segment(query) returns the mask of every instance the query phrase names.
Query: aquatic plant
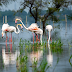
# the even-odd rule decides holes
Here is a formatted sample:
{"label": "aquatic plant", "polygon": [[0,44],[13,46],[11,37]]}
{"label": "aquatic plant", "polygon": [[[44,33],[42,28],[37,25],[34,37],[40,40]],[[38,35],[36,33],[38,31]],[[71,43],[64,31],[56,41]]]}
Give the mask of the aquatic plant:
{"label": "aquatic plant", "polygon": [[60,39],[56,41],[54,41],[50,44],[50,48],[52,51],[53,52],[60,53],[64,50],[62,49],[63,43],[61,41],[61,39]]}
{"label": "aquatic plant", "polygon": [[[28,56],[27,55],[33,51],[34,52],[36,52],[40,50],[44,50],[42,51],[46,53],[45,51],[47,51],[48,47],[47,46],[47,42],[44,41],[41,46],[40,42],[39,44],[38,42],[33,44],[29,41],[25,40],[24,41],[21,37],[19,44],[20,55],[21,56],[17,57],[17,63],[18,63],[17,67],[18,71],[19,71],[23,72],[21,71],[27,72],[28,70]],[[35,57],[33,63],[32,61],[32,66],[29,67],[32,67],[32,71],[35,72],[43,72],[47,71],[50,67],[50,64],[49,66],[47,60],[43,58],[43,60],[41,61],[39,66],[37,66],[38,64],[38,62]],[[56,51],[56,53],[60,53],[64,50],[62,49],[63,43],[62,44],[61,39],[54,41],[50,44],[50,47],[51,51],[55,53]],[[58,61],[57,59],[57,63],[58,65]],[[55,65],[55,67],[56,67],[56,66]],[[54,69],[55,69],[55,68],[54,67]]]}
{"label": "aquatic plant", "polygon": [[43,59],[40,64],[39,68],[38,68],[40,72],[46,72],[46,70],[51,66],[49,65],[48,64],[48,63],[46,59]]}
{"label": "aquatic plant", "polygon": [[69,59],[69,62],[72,68],[71,58],[72,60],[72,54]]}
{"label": "aquatic plant", "polygon": [[47,70],[50,66],[50,64],[49,66],[47,62],[46,59],[43,59],[40,64],[41,65],[37,66],[38,62],[38,60],[37,62],[34,57],[34,60],[34,61],[32,65],[33,72],[46,72]]}
{"label": "aquatic plant", "polygon": [[72,46],[68,41],[69,48],[69,50]]}
{"label": "aquatic plant", "polygon": [[28,63],[27,59],[28,61],[28,57],[26,56],[24,56],[20,55],[17,59],[16,63],[17,65],[16,66],[18,70],[19,71],[24,72],[28,72],[27,61]]}
{"label": "aquatic plant", "polygon": [[[21,37],[19,44],[19,48],[20,52],[19,58],[18,56],[16,62],[17,65],[16,66],[18,71],[24,72],[28,72],[27,64],[28,60],[27,62],[28,59],[25,48],[24,47],[25,44],[24,39],[23,41]],[[25,52],[25,53],[24,54],[24,52]]]}

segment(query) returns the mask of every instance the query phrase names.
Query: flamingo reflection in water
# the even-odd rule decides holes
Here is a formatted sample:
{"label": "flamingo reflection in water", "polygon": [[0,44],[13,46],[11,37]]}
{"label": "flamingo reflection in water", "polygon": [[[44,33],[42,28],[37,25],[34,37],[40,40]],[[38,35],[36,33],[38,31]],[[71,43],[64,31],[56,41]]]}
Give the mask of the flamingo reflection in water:
{"label": "flamingo reflection in water", "polygon": [[[28,54],[29,59],[32,64],[37,61],[39,63],[41,58],[43,55],[43,50],[39,50],[35,52],[34,49],[32,52]],[[40,49],[44,47],[42,46],[41,46]],[[37,64],[37,66],[38,66],[38,65]]]}
{"label": "flamingo reflection in water", "polygon": [[9,66],[9,64],[15,64],[16,63],[17,55],[18,57],[20,53],[18,53],[20,52],[16,50],[14,53],[12,50],[12,42],[10,45],[10,51],[7,49],[9,49],[7,45],[6,46],[6,51],[4,45],[2,48],[2,52],[3,62],[5,66]]}
{"label": "flamingo reflection in water", "polygon": [[49,66],[52,66],[53,62],[53,56],[50,49],[50,44],[48,43],[49,54],[47,55],[47,59]]}

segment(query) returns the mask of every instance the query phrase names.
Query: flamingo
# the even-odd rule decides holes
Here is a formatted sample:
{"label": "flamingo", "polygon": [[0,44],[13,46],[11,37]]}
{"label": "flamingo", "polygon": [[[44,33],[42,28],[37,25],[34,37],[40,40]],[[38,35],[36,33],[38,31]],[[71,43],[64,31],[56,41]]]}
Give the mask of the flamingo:
{"label": "flamingo", "polygon": [[53,29],[52,25],[47,25],[46,28],[47,31],[49,31],[49,35],[48,44],[50,40],[52,42],[51,38],[51,34],[50,34],[52,29]]}
{"label": "flamingo", "polygon": [[[43,30],[39,28],[37,28],[39,29],[35,31],[35,33],[40,35],[40,40],[42,46],[42,40]],[[37,34],[37,38],[38,40],[38,36]]]}
{"label": "flamingo", "polygon": [[50,49],[50,44],[48,42],[48,48],[49,48],[47,56],[47,59],[48,65],[52,66],[53,62],[53,56]]}
{"label": "flamingo", "polygon": [[2,29],[2,39],[4,36],[6,32],[6,43],[7,41],[8,36],[7,38],[7,32],[10,32],[11,34],[11,42],[12,40],[12,32],[15,32],[17,35],[20,31],[18,27],[18,25],[20,25],[22,29],[22,24],[17,24],[18,33],[17,31],[16,33],[16,27],[7,25],[8,24],[3,24]]}
{"label": "flamingo", "polygon": [[12,64],[12,65],[16,63],[16,60],[17,58],[20,54],[21,53],[17,50],[14,52],[11,51],[11,47],[9,52],[9,50],[6,50],[9,49],[9,46],[6,46],[7,47],[5,50],[5,46],[3,46],[2,47],[2,54],[3,62],[5,67],[11,64]]}
{"label": "flamingo", "polygon": [[15,19],[15,22],[16,24],[18,20],[21,22],[25,29],[32,32],[33,36],[33,45],[34,43],[34,36],[33,31],[34,33],[37,29],[38,31],[38,27],[37,23],[33,23],[27,28],[23,23],[21,20],[22,19],[17,19],[19,18]]}
{"label": "flamingo", "polygon": [[[7,24],[9,23],[4,23],[2,26],[2,31],[6,30],[9,25]],[[7,36],[7,32],[6,35],[6,41],[8,37]],[[2,36],[3,38],[3,34],[2,32]],[[5,33],[4,32],[4,34],[5,34]]]}
{"label": "flamingo", "polygon": [[[29,52],[27,53],[29,58],[29,60],[33,65],[34,61],[37,61],[39,64],[41,60],[40,59],[42,58],[43,54],[43,50],[40,50],[43,49],[43,46],[38,46],[40,47],[36,50],[38,51],[34,51],[33,49],[34,47],[33,45],[32,50],[29,54]],[[39,48],[40,48],[41,49],[39,49]]]}

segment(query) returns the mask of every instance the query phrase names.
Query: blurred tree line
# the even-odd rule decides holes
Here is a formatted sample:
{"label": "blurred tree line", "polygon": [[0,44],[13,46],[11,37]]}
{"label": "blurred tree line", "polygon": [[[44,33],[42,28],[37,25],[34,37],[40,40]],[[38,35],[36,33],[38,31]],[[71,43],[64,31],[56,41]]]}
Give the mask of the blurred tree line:
{"label": "blurred tree line", "polygon": [[[57,12],[61,11],[60,10],[60,9],[64,9],[68,7],[70,5],[72,5],[72,0],[25,0],[21,1],[21,4],[19,10],[18,9],[16,13],[19,12],[23,13],[24,11],[24,9],[29,8],[29,12],[32,17],[35,21],[36,24],[40,19],[41,19],[43,27],[43,32],[45,32],[45,24],[47,20],[53,20],[57,22],[59,20],[58,17],[56,17],[54,13]],[[15,0],[0,0],[0,5],[5,4],[6,5],[12,1],[17,1]],[[44,14],[43,12],[42,14],[42,10],[45,10]],[[69,18],[71,18],[70,16]],[[62,14],[63,14],[63,13],[62,12]],[[23,14],[23,16],[24,16],[24,15]],[[10,16],[10,18],[11,18],[11,17]]]}
{"label": "blurred tree line", "polygon": [[[29,9],[29,11],[32,17],[34,18],[36,24],[38,20],[39,21],[41,19],[43,27],[43,34],[45,31],[45,24],[47,20],[52,20],[56,21],[54,20],[58,21],[58,16],[57,18],[54,14],[54,12],[59,12],[61,8],[63,9],[69,7],[67,6],[72,5],[72,0],[25,0],[21,2],[21,6],[19,10],[17,11],[21,11],[21,12],[28,7]],[[41,10],[45,9],[43,10],[47,9],[46,10],[45,14],[44,12],[42,16],[41,11]]]}
{"label": "blurred tree line", "polygon": [[[6,16],[7,14],[7,18],[8,22],[13,22],[15,20],[15,16],[21,17],[23,22],[25,23],[26,21],[26,17],[27,15],[27,19],[30,24],[35,22],[34,19],[30,14],[30,12],[27,13],[26,11],[19,12],[15,13],[14,9],[13,11],[10,10],[6,11],[8,10],[4,11],[0,11],[0,21],[2,24],[3,20],[3,16]],[[53,16],[54,18],[55,23],[56,22],[65,20],[65,14],[66,14],[68,19],[71,20],[71,15],[72,17],[71,13],[72,15],[72,10],[69,10],[65,9],[65,10],[57,12],[54,12]],[[41,10],[41,15],[42,15],[48,10]],[[52,20],[54,19],[50,18],[51,21],[54,21]],[[58,19],[57,20],[57,18],[58,18]]]}

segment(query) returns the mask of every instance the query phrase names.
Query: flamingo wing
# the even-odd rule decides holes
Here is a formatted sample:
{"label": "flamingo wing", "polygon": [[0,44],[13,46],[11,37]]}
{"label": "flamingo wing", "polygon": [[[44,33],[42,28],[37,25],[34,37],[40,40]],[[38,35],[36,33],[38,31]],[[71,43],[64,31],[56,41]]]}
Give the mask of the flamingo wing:
{"label": "flamingo wing", "polygon": [[13,32],[15,29],[15,27],[13,26],[9,26],[6,30],[10,32]]}
{"label": "flamingo wing", "polygon": [[7,28],[8,27],[10,26],[7,24],[3,24],[2,27],[2,31],[5,31]]}

